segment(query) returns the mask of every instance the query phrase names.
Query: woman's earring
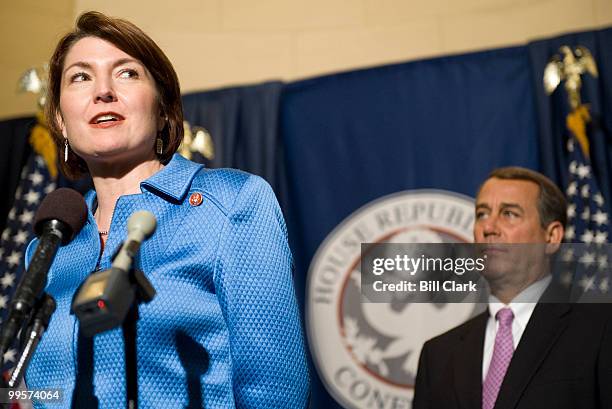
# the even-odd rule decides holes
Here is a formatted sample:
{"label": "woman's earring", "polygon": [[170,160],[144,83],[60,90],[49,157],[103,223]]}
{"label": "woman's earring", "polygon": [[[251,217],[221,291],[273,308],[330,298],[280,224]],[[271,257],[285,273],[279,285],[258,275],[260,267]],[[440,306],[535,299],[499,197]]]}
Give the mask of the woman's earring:
{"label": "woman's earring", "polygon": [[156,152],[158,155],[162,155],[163,153],[163,140],[161,139],[161,135],[157,137],[156,142]]}
{"label": "woman's earring", "polygon": [[68,160],[68,154],[69,146],[68,139],[66,138],[64,138],[64,162],[67,162]]}

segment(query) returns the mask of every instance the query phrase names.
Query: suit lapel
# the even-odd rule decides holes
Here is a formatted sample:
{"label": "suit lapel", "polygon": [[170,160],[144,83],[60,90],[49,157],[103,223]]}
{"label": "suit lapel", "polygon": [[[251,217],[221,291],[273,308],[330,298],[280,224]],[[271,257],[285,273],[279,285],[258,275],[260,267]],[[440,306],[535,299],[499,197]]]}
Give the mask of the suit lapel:
{"label": "suit lapel", "polygon": [[567,313],[570,309],[569,304],[554,304],[538,303],[529,321],[511,361],[500,389],[496,404],[494,409],[508,409],[515,408],[531,379],[546,357],[551,348],[567,325]]}
{"label": "suit lapel", "polygon": [[457,399],[461,408],[466,409],[480,409],[482,406],[482,365],[485,329],[488,317],[488,311],[477,316],[462,336],[455,350],[453,367],[454,371],[454,382]]}

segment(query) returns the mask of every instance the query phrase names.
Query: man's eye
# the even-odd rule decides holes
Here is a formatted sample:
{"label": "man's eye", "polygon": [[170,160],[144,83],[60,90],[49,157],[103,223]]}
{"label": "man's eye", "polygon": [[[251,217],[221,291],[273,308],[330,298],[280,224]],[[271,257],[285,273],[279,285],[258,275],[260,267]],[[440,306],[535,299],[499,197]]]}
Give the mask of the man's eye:
{"label": "man's eye", "polygon": [[87,74],[83,72],[79,72],[74,74],[70,77],[70,81],[73,82],[82,82],[90,79],[90,76]]}
{"label": "man's eye", "polygon": [[476,219],[481,219],[485,218],[487,214],[485,213],[487,212],[476,212],[476,216],[475,214]]}
{"label": "man's eye", "polygon": [[506,211],[503,212],[503,215],[507,217],[514,218],[514,217],[518,217],[518,214],[515,212],[506,210]]}
{"label": "man's eye", "polygon": [[121,71],[119,75],[122,78],[136,78],[138,77],[138,73],[136,70],[130,69],[125,69]]}

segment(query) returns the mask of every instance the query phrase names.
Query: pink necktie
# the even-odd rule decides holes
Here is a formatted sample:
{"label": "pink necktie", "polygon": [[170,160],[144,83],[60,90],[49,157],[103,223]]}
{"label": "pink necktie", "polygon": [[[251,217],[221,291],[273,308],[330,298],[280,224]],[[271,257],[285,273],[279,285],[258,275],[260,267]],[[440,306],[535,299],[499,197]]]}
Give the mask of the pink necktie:
{"label": "pink necktie", "polygon": [[496,335],[493,354],[489,368],[483,384],[483,392],[482,409],[493,409],[503,380],[512,357],[514,351],[512,331],[512,323],[514,318],[514,314],[510,308],[503,308],[495,315],[499,323]]}

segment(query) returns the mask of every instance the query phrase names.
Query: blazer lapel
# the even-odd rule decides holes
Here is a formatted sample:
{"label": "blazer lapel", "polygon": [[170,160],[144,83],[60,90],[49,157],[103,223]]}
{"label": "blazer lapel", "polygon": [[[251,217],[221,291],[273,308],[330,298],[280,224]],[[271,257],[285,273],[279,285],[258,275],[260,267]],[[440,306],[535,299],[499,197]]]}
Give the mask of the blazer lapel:
{"label": "blazer lapel", "polygon": [[556,304],[538,303],[529,321],[511,361],[500,389],[495,407],[495,409],[512,409],[517,405],[526,387],[556,341],[567,325],[567,313],[570,309],[569,304]]}
{"label": "blazer lapel", "polygon": [[454,382],[456,395],[459,406],[464,409],[482,409],[482,365],[485,329],[488,318],[488,311],[485,312],[477,316],[472,323],[466,330],[455,349],[453,366],[454,374]]}

